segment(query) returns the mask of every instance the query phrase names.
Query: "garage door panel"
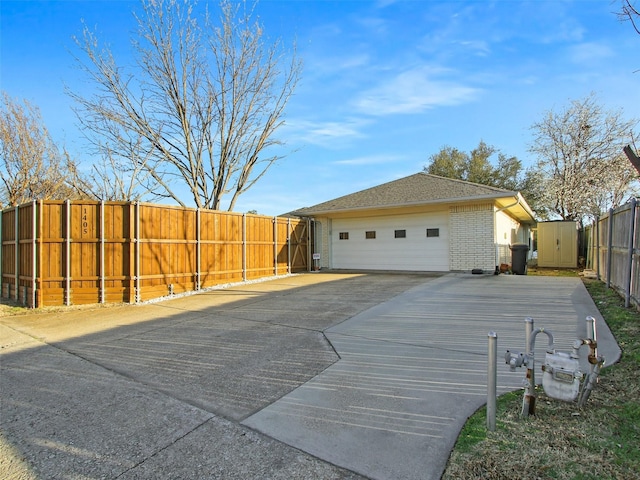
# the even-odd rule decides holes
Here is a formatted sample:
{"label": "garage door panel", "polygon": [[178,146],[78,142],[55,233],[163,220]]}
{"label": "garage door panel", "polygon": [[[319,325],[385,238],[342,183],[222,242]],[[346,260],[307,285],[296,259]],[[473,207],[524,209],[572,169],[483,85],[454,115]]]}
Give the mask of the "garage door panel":
{"label": "garage door panel", "polygon": [[[332,268],[429,271],[449,271],[449,258],[448,211],[429,214],[374,217],[358,219],[345,219],[333,220],[332,229]],[[439,229],[439,237],[427,237],[427,229]],[[406,238],[395,238],[395,230],[406,230]],[[375,231],[375,239],[366,239],[366,231]],[[341,231],[349,234],[349,240],[339,240]]]}

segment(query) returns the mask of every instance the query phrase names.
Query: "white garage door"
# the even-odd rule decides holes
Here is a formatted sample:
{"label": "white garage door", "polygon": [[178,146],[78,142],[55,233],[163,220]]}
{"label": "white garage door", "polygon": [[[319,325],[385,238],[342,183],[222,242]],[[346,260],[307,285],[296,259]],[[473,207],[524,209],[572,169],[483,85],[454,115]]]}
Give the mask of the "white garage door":
{"label": "white garage door", "polygon": [[382,270],[437,271],[449,271],[449,237],[448,212],[435,212],[427,214],[400,215],[350,219],[334,219],[332,223],[331,244],[332,268],[347,269]]}

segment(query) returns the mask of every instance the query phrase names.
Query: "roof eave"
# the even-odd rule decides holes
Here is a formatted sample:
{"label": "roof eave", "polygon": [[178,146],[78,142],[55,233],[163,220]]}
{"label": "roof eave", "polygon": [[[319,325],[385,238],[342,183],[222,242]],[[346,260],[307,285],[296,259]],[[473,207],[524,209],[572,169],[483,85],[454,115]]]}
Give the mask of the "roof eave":
{"label": "roof eave", "polygon": [[366,206],[331,209],[325,209],[309,210],[305,209],[291,212],[292,214],[304,217],[308,217],[338,213],[357,212],[373,210],[384,210],[425,205],[454,204],[470,202],[475,202],[485,200],[491,200],[496,201],[505,198],[514,198],[518,196],[518,192],[505,191],[500,195],[491,194],[489,195],[482,195],[462,198],[458,197],[440,199],[427,201],[405,202],[398,204],[394,204],[374,206]]}

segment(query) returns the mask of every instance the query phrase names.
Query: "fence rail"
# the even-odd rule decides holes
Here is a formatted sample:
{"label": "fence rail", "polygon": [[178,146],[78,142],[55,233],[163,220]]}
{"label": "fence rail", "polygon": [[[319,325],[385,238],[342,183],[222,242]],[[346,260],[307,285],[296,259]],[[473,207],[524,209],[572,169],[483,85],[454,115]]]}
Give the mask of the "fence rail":
{"label": "fence rail", "polygon": [[619,291],[624,297],[626,306],[633,304],[640,309],[640,206],[635,198],[629,203],[602,216],[592,225],[585,229],[585,234],[587,246],[587,267],[595,271],[599,279],[605,281],[608,287],[612,287]]}
{"label": "fence rail", "polygon": [[64,201],[35,201],[2,211],[0,269],[1,295],[31,307],[96,303],[134,303],[173,294],[198,290],[216,285],[309,270],[309,223],[305,220],[126,202]]}

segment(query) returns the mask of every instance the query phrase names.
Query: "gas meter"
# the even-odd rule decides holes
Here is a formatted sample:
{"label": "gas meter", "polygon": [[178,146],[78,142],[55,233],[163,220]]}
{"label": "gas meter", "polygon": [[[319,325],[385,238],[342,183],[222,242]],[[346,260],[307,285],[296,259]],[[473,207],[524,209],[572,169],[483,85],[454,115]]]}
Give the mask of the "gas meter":
{"label": "gas meter", "polygon": [[570,402],[576,400],[580,392],[582,378],[584,376],[580,369],[579,359],[565,352],[547,352],[545,362],[542,368],[543,372],[542,384],[545,392],[549,397]]}
{"label": "gas meter", "polygon": [[[505,357],[505,361],[513,372],[517,367],[526,366],[525,392],[523,400],[522,417],[535,413],[535,339],[538,334],[543,333],[548,336],[548,343],[545,360],[542,368],[543,372],[542,385],[545,392],[549,397],[560,400],[570,402],[578,400],[578,406],[583,406],[588,399],[591,391],[605,362],[604,357],[598,355],[595,326],[596,320],[591,316],[586,318],[587,322],[587,339],[576,339],[571,353],[559,352],[555,351],[553,336],[551,332],[542,328],[533,329],[533,318],[529,317],[525,318],[525,342],[527,349],[525,353],[514,353],[507,350]],[[579,351],[582,345],[588,345],[591,350],[588,359],[591,369],[586,375],[580,370]]]}

